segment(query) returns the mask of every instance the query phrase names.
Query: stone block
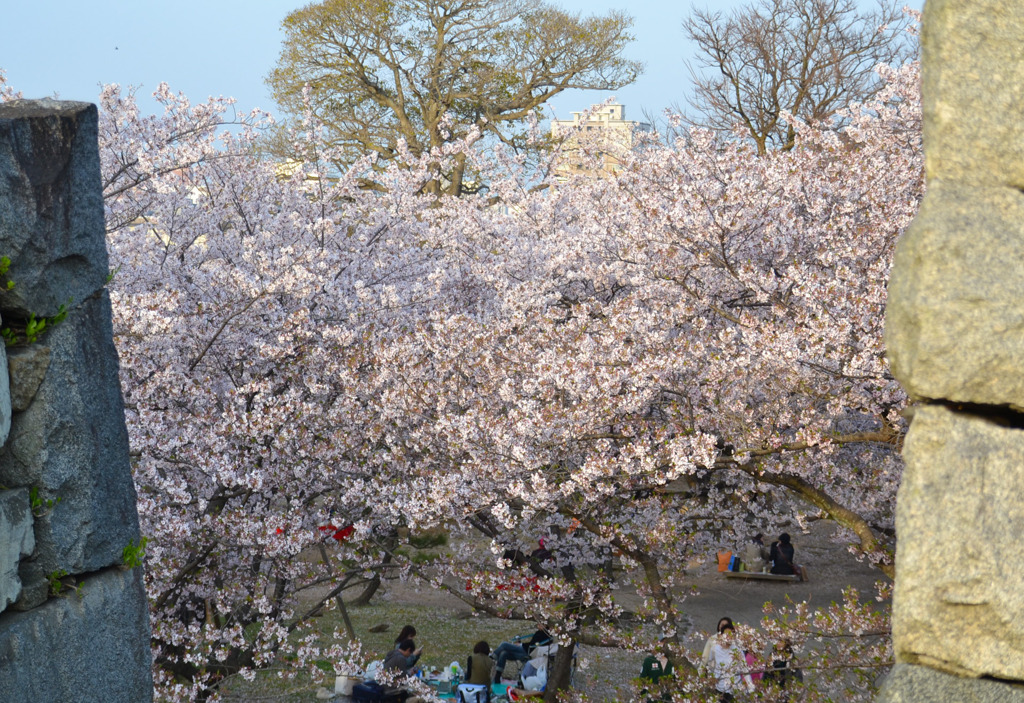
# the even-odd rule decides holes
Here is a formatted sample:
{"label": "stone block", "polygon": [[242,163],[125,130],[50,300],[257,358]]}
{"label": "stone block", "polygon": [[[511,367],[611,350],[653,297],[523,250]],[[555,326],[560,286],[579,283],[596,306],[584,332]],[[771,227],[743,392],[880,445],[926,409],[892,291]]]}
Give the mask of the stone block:
{"label": "stone block", "polygon": [[1024,186],[1024,71],[1024,22],[1020,22],[1021,4],[1002,0],[928,0],[922,30],[922,85],[926,171],[927,178],[955,179],[966,184]]}
{"label": "stone block", "polygon": [[32,527],[33,523],[28,489],[0,491],[0,612],[19,597],[21,589],[21,581],[19,577],[19,565],[22,558],[30,555],[34,549],[35,541]]}
{"label": "stone block", "polygon": [[44,378],[49,365],[50,351],[48,347],[40,344],[33,344],[26,347],[12,347],[7,354],[7,364],[10,380],[10,402],[12,411],[18,412],[26,410],[29,406]]}
{"label": "stone block", "polygon": [[918,666],[902,663],[895,666],[884,682],[876,699],[877,703],[1024,703],[1024,686],[999,681],[961,677]]}
{"label": "stone block", "polygon": [[142,585],[140,568],[128,571],[110,569],[89,576],[81,581],[79,594],[72,592],[50,600],[32,612],[18,613],[8,611],[0,614],[0,699],[6,703],[37,703],[43,701],[73,701],[77,703],[139,703],[152,700],[151,652],[147,602]]}
{"label": "stone block", "polygon": [[120,392],[116,351],[113,344],[109,299],[105,290],[74,309],[65,321],[49,330],[45,341],[50,350],[50,365],[29,407],[14,417],[10,439],[0,452],[0,484],[11,486],[36,486],[42,500],[55,503],[36,519],[36,566],[45,574],[62,569],[73,575],[93,571],[119,563],[123,547],[139,538],[136,496],[131,476],[123,404]]}
{"label": "stone block", "polygon": [[917,409],[902,451],[906,464],[898,497],[896,526],[899,537],[896,556],[897,579],[893,607],[893,637],[898,661],[909,662],[964,676],[1024,680],[1024,568],[1024,429],[1001,424],[987,417],[957,412],[934,404]]}
{"label": "stone block", "polygon": [[17,100],[0,104],[0,204],[0,254],[12,259],[7,277],[16,284],[0,298],[0,307],[6,316],[27,317],[31,312],[39,316],[53,316],[69,299],[78,304],[103,286],[109,272],[98,148],[98,109],[90,103],[47,100]]}
{"label": "stone block", "polygon": [[6,441],[9,434],[12,409],[12,405],[9,382],[9,377],[7,361],[7,354],[4,343],[0,342],[0,446]]}
{"label": "stone block", "polygon": [[1024,356],[1024,222],[1024,192],[1011,188],[968,187],[945,181],[932,182],[917,218],[898,244],[889,285],[885,338],[892,371],[912,397],[1024,408],[1024,374],[1020,374],[1020,361]]}
{"label": "stone block", "polygon": [[20,563],[18,573],[21,583],[21,592],[18,598],[11,607],[13,610],[22,611],[30,610],[44,604],[49,597],[49,582],[46,574],[54,572],[44,572],[41,563],[36,559],[24,559]]}

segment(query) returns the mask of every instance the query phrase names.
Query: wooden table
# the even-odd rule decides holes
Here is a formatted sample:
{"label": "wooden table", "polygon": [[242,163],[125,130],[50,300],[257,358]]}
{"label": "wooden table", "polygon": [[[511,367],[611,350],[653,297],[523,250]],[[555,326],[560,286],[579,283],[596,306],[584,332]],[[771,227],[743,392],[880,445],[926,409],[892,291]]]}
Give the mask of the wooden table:
{"label": "wooden table", "polygon": [[726,578],[739,579],[747,579],[796,582],[800,580],[799,576],[794,574],[775,574],[762,572],[744,571],[737,572],[731,571],[726,571],[722,572]]}

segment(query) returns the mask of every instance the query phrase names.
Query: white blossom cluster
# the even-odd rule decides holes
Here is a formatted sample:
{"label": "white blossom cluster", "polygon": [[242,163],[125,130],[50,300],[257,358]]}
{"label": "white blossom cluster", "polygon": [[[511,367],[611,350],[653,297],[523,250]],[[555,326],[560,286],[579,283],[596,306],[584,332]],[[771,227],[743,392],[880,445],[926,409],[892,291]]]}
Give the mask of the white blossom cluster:
{"label": "white blossom cluster", "polygon": [[[117,343],[147,560],[158,693],[164,700],[190,700],[211,693],[225,676],[273,665],[320,675],[324,659],[341,671],[358,667],[361,653],[344,635],[312,637],[309,602],[333,608],[333,592],[374,577],[418,577],[496,615],[532,618],[567,640],[583,638],[640,650],[652,648],[653,632],[672,633],[676,655],[684,628],[679,602],[688,587],[687,563],[809,512],[838,521],[860,553],[892,573],[893,517],[906,398],[887,368],[881,329],[894,242],[915,215],[923,189],[917,66],[882,70],[889,87],[869,104],[854,107],[837,125],[797,125],[797,148],[757,157],[749,147],[700,131],[625,154],[617,177],[558,184],[499,151],[465,141],[418,160],[408,154],[372,178],[379,188],[362,189],[369,162],[337,174],[313,124],[295,138],[296,161],[276,164],[255,148],[269,116],[241,113],[227,130],[231,100],[193,104],[161,85],[162,116],[142,116],[131,93],[110,85],[102,91],[100,134]],[[852,593],[847,603],[818,615],[795,608],[782,618],[806,640],[885,629]],[[442,161],[465,157],[488,190],[459,200],[421,194]],[[451,538],[450,554],[423,568],[397,550],[406,534],[442,527]],[[891,655],[883,635],[875,648],[826,649],[838,667]],[[624,624],[614,594],[634,587],[645,599],[634,620]],[[493,549],[482,553],[467,546],[469,534],[486,537]],[[548,554],[529,559],[540,538]],[[610,580],[609,564],[628,572]]]}

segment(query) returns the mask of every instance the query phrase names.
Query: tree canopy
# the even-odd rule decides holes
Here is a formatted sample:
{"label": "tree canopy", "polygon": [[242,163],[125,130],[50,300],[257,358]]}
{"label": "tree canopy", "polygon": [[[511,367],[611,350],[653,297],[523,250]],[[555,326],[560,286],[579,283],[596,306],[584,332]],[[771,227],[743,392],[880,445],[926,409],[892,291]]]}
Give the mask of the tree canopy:
{"label": "tree canopy", "polygon": [[[553,667],[546,699],[558,696],[575,642],[663,653],[679,666],[699,657],[685,637],[684,599],[693,581],[687,564],[793,520],[832,519],[855,548],[892,575],[895,501],[907,399],[885,362],[882,330],[888,273],[895,243],[916,212],[923,190],[918,72],[912,65],[880,72],[887,85],[872,101],[848,113],[841,128],[801,124],[795,148],[759,156],[750,144],[702,131],[631,154],[615,178],[570,181],[543,192],[529,186],[537,173],[478,150],[465,142],[374,173],[385,189],[359,188],[365,163],[332,180],[327,162],[300,162],[287,174],[253,152],[261,115],[247,115],[241,132],[220,134],[228,101],[192,104],[161,86],[162,116],[141,116],[131,95],[109,86],[101,96],[100,144],[111,260],[118,273],[109,283],[147,564],[157,696],[160,701],[208,700],[229,677],[271,667],[324,679],[318,661],[341,673],[367,664],[349,632],[321,629],[312,614],[336,607],[334,597],[372,575],[421,579],[484,612],[541,623],[564,643]],[[797,603],[767,618],[749,649],[763,652],[785,635],[807,656],[803,701],[871,701],[871,675],[892,661],[884,613],[852,596],[820,615]],[[437,170],[461,158],[483,173],[506,208],[491,208],[489,196],[418,197]],[[399,530],[446,529],[453,546],[425,566],[397,549]],[[669,683],[676,699],[709,700],[707,681],[683,672]],[[538,566],[503,556],[527,550],[543,535],[553,558]],[[620,587],[640,595],[631,618],[623,617]],[[473,549],[481,535],[491,550]]]}
{"label": "tree canopy", "polygon": [[[328,141],[342,149],[342,160],[348,162],[367,154],[375,154],[382,163],[399,157],[401,139],[414,157],[463,138],[474,129],[517,147],[525,146],[523,127],[544,102],[565,89],[614,90],[635,80],[642,66],[622,56],[633,20],[619,12],[586,17],[561,11],[538,0],[325,0],[290,13],[282,23],[286,34],[278,64],[266,79],[283,110],[297,117],[307,110],[326,127]],[[431,187],[458,195],[466,187],[462,160]]]}
{"label": "tree canopy", "polygon": [[762,155],[770,148],[791,148],[797,132],[785,118],[786,113],[805,121],[821,121],[854,103],[869,99],[885,84],[873,71],[878,64],[898,65],[912,53],[916,44],[905,30],[912,22],[911,15],[901,11],[898,0],[879,0],[877,9],[863,14],[854,0],[757,0],[726,15],[719,11],[695,9],[683,25],[685,34],[697,45],[697,59],[689,64],[695,82],[691,106],[696,112],[695,123],[725,132],[738,127],[753,141]]}

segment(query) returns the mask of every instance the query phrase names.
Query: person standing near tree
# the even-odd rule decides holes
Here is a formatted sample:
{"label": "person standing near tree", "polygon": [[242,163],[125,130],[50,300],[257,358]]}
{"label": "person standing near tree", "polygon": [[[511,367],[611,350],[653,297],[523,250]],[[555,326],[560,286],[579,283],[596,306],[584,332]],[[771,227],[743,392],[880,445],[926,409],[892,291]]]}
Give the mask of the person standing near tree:
{"label": "person standing near tree", "polygon": [[744,654],[735,641],[735,630],[731,623],[722,626],[711,647],[709,661],[710,672],[716,680],[715,688],[720,695],[720,700],[724,703],[734,700],[734,692],[741,690],[752,692],[754,688],[754,683],[748,671]]}
{"label": "person standing near tree", "polygon": [[[640,692],[642,696],[648,696],[650,692],[649,687],[654,687],[656,691],[661,679],[673,676],[673,668],[672,661],[666,657],[663,651],[650,653],[643,661],[640,676],[643,686]],[[665,648],[673,639],[666,635],[661,638],[660,643]],[[662,691],[662,700],[669,700],[671,696]],[[650,703],[655,699],[647,697],[646,700]]]}
{"label": "person standing near tree", "polygon": [[[791,681],[803,682],[802,670],[793,666],[794,653],[792,644],[787,638],[776,642],[773,649],[771,668],[764,673],[763,680],[770,685],[777,686],[785,692],[786,688]],[[788,693],[783,700],[789,700]]]}
{"label": "person standing near tree", "polygon": [[733,621],[728,617],[721,617],[716,627],[716,633],[711,636],[705,644],[702,655],[702,662],[705,667],[709,667],[711,662],[711,652],[712,648],[725,627],[733,628]]}
{"label": "person standing near tree", "polygon": [[664,657],[657,654],[651,653],[643,660],[640,678],[650,683],[657,684],[661,678],[672,675],[673,670],[671,661]]}

